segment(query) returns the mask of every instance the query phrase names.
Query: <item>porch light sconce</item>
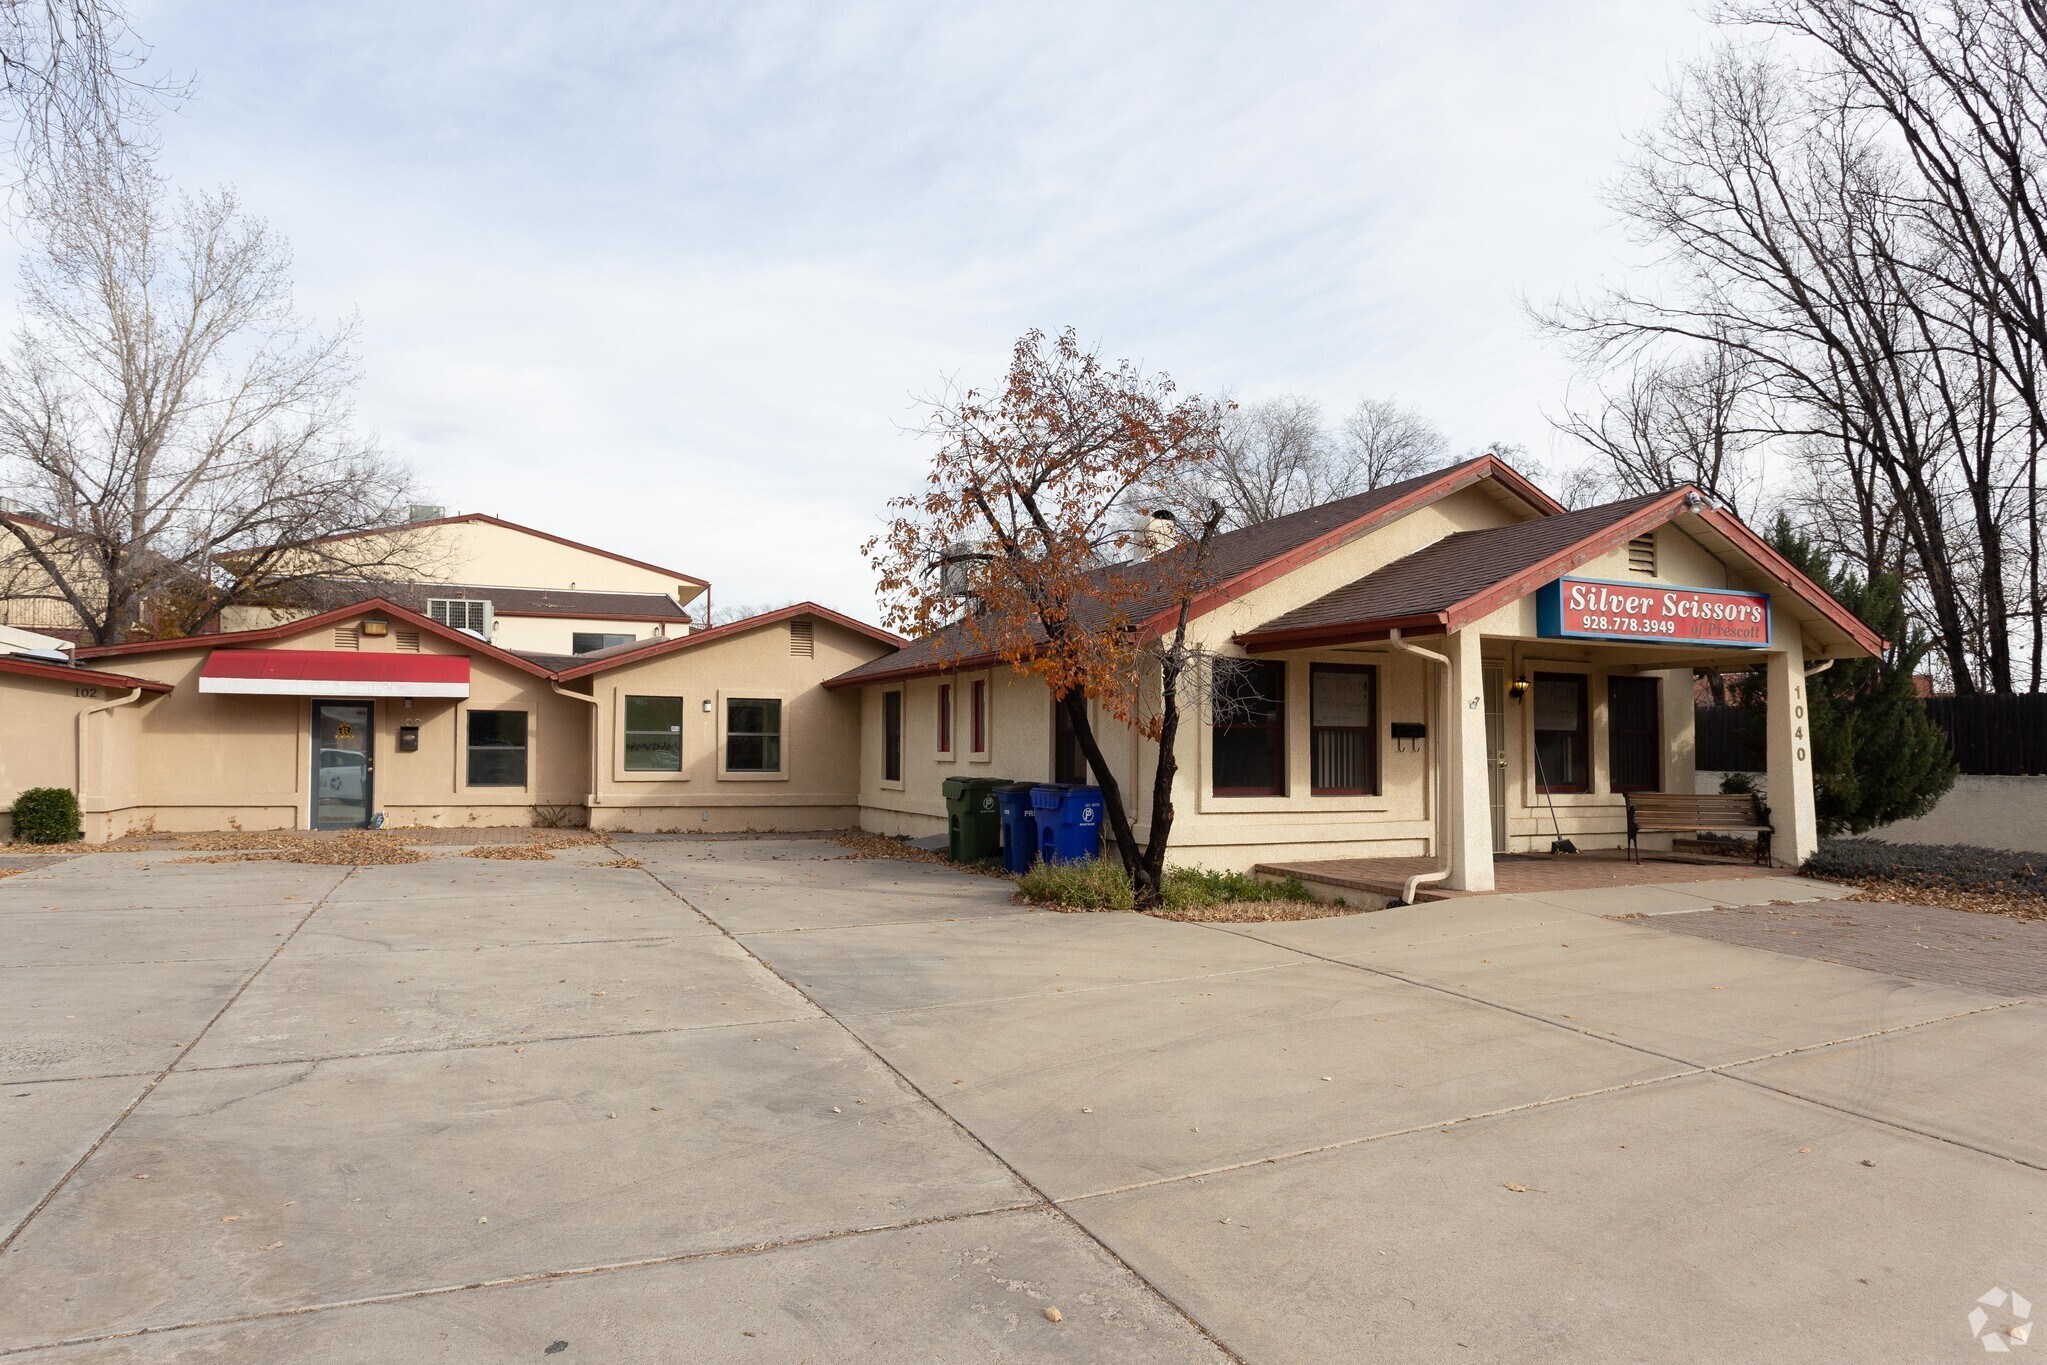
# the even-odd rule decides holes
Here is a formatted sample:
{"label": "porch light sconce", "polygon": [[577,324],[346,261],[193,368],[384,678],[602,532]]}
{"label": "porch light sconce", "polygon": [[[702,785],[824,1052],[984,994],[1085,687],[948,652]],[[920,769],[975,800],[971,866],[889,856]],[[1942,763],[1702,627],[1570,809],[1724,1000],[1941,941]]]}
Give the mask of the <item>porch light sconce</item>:
{"label": "porch light sconce", "polygon": [[362,621],[360,626],[361,634],[367,637],[385,637],[389,631],[389,623],[381,619],[367,619]]}
{"label": "porch light sconce", "polygon": [[711,699],[705,698],[702,703],[702,709],[704,713],[708,714],[713,711],[713,703]]}
{"label": "porch light sconce", "polygon": [[1525,677],[1518,677],[1511,682],[1508,690],[1511,697],[1518,702],[1522,700],[1531,687],[1530,681]]}

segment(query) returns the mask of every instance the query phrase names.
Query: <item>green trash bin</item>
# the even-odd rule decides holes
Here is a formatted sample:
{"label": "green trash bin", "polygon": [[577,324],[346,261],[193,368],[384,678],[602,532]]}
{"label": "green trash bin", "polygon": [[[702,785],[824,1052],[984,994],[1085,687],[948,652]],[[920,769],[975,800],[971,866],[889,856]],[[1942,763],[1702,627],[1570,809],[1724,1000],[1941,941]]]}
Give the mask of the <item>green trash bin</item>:
{"label": "green trash bin", "polygon": [[943,793],[948,811],[949,856],[955,861],[973,863],[999,858],[1001,853],[999,804],[995,794],[997,789],[1010,784],[1007,778],[949,777],[943,781]]}

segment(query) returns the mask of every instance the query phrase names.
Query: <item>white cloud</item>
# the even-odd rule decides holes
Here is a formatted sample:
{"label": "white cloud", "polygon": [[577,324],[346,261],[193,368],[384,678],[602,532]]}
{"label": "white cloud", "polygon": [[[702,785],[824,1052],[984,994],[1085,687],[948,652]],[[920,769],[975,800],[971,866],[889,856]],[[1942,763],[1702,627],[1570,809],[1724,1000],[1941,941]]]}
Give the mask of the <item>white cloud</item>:
{"label": "white cloud", "polygon": [[1433,414],[1460,447],[1502,437],[1549,449],[1541,408],[1559,398],[1564,367],[1529,335],[1516,303],[1608,272],[1616,249],[1594,195],[1668,64],[1701,45],[1707,31],[1679,0],[1378,6],[1085,5],[541,6],[376,2],[311,7],[159,0],[137,15],[161,62],[199,75],[203,95],[164,128],[172,171],[189,181],[231,181],[297,243],[302,300],[323,316],[360,310],[365,338],[364,418],[456,507],[496,512],[713,578],[730,601],[811,596],[864,613],[871,600],[856,546],[921,466],[910,400],[949,374],[994,379],[1020,329],[1072,323],[1109,350],[1169,369],[1189,387],[1309,391],[1339,409],[1365,394],[1394,395]]}

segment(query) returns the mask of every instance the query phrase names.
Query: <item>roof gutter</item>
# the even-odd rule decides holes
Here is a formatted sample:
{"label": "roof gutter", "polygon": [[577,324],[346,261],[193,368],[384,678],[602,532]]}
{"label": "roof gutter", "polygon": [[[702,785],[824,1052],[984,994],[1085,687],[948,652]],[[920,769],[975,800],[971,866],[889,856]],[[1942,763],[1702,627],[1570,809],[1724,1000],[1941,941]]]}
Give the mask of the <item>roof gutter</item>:
{"label": "roof gutter", "polygon": [[76,764],[77,799],[81,820],[90,812],[87,793],[90,718],[94,715],[140,701],[149,691],[140,685],[134,687],[124,696],[81,709],[76,716],[75,760]]}
{"label": "roof gutter", "polygon": [[1447,764],[1448,702],[1450,693],[1451,663],[1447,656],[1415,646],[1404,640],[1400,628],[1391,629],[1387,642],[1394,649],[1413,655],[1439,667],[1442,673],[1438,690],[1438,736],[1435,747],[1439,756],[1437,778],[1438,791],[1432,822],[1437,869],[1410,876],[1402,886],[1402,904],[1412,905],[1420,885],[1445,881],[1450,875],[1446,826],[1448,784],[1444,770]]}
{"label": "roof gutter", "polygon": [[550,689],[557,695],[585,703],[591,707],[590,717],[588,755],[590,764],[590,781],[592,790],[586,793],[586,820],[598,805],[598,794],[595,789],[598,784],[600,749],[597,727],[599,722],[599,703],[594,694],[587,695],[565,689],[559,680],[549,678]]}

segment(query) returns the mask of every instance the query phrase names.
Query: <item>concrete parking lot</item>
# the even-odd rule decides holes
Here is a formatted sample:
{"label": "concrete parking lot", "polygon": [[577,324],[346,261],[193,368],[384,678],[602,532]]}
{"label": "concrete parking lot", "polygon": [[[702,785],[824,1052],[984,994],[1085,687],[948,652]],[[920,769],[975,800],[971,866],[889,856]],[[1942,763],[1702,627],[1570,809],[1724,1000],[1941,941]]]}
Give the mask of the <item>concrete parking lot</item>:
{"label": "concrete parking lot", "polygon": [[0,883],[0,1353],[57,1361],[1466,1361],[1928,1360],[1981,1358],[1968,1313],[1994,1287],[2047,1306],[2047,983],[1985,989],[1907,978],[1614,919],[1823,895],[1790,880],[1483,899],[1313,921],[1224,927],[1025,910],[1000,882],[916,863],[852,859],[828,840],[647,838],[563,851],[546,863],[462,858],[363,868],[187,861],[172,852],[72,857]]}

